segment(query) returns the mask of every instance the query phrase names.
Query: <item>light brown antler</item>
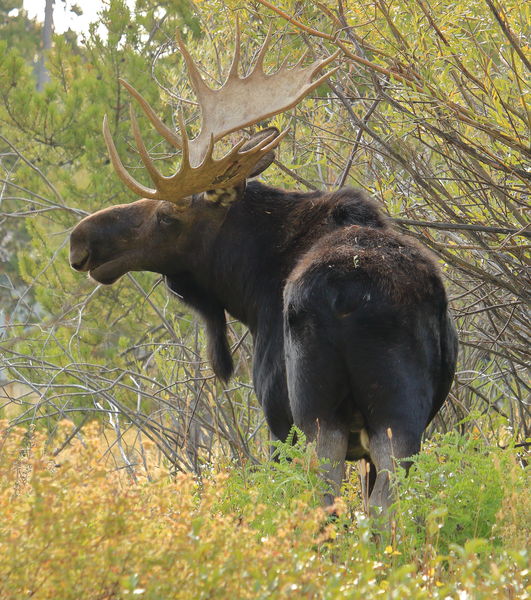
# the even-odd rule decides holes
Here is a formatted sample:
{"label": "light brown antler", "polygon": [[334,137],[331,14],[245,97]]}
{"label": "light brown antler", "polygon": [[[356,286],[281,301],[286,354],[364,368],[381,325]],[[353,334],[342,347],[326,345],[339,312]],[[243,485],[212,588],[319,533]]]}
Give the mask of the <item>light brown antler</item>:
{"label": "light brown antler", "polygon": [[180,136],[163,123],[140,93],[124,80],[119,80],[137,101],[157,131],[172,145],[182,151],[181,167],[173,176],[163,176],[155,167],[143,142],[134,112],[131,106],[132,129],[141,158],[156,188],[148,188],[138,182],[127,172],[120,159],[110,133],[106,116],[103,125],[103,132],[113,166],[121,179],[131,190],[143,197],[177,202],[187,196],[217,187],[231,187],[246,178],[260,159],[274,148],[286,134],[287,129],[280,133],[275,130],[250,149],[242,149],[245,139],[238,142],[226,155],[219,159],[213,157],[214,143],[228,134],[280,113],[294,106],[308,93],[319,85],[336,71],[337,67],[312,82],[312,78],[327,65],[335,59],[339,51],[324,60],[319,60],[306,67],[302,66],[306,53],[294,67],[288,68],[285,63],[274,74],[268,75],[263,71],[263,61],[271,39],[271,27],[261,48],[251,73],[243,78],[239,76],[240,52],[240,34],[237,22],[234,57],[226,80],[221,88],[214,90],[206,85],[179,34],[177,41],[186,63],[190,80],[201,107],[202,121],[201,131],[195,139],[189,140],[186,133],[182,115],[179,115]]}

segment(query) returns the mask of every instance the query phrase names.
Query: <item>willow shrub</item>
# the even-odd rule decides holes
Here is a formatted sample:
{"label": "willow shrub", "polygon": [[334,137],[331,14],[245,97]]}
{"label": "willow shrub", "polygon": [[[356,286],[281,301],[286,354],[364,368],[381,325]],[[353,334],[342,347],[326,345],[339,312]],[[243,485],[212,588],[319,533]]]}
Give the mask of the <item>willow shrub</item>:
{"label": "willow shrub", "polygon": [[[97,425],[85,426],[83,434],[57,455],[41,433],[18,429],[7,430],[4,421],[0,441],[0,597],[6,600],[18,598],[104,599],[133,597],[156,599],[245,598],[434,598],[529,598],[527,558],[524,548],[529,504],[525,491],[525,472],[510,454],[465,442],[450,436],[439,443],[446,451],[428,452],[424,463],[419,461],[403,498],[403,510],[389,542],[373,540],[370,521],[359,512],[348,486],[336,520],[316,505],[320,491],[315,458],[300,446],[291,451],[291,470],[268,463],[239,472],[226,468],[206,472],[200,481],[189,475],[160,474],[157,481],[150,481],[140,466],[133,472],[109,467],[104,457],[107,446]],[[458,453],[478,452],[469,465],[485,483],[485,493],[495,493],[481,532],[485,538],[455,541],[453,524],[448,530],[447,549],[441,554],[441,539],[447,535],[444,526],[429,538],[411,536],[411,524],[435,519],[425,512],[430,501],[425,490],[437,491],[444,473],[448,514],[468,524],[470,506],[455,501],[469,474],[464,465],[454,478],[446,477]],[[58,449],[72,430],[72,423],[62,422],[55,444]],[[157,461],[156,447],[145,446],[146,462]],[[432,478],[419,477],[423,467],[438,465]],[[439,509],[438,524],[446,518]],[[484,476],[491,470],[495,474],[487,481]]]}

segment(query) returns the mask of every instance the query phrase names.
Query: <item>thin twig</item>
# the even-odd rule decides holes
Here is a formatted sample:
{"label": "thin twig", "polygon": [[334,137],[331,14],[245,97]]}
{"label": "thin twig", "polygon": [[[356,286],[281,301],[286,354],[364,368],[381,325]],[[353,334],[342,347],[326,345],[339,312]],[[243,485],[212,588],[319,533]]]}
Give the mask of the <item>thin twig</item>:
{"label": "thin twig", "polygon": [[454,230],[472,231],[485,233],[521,236],[531,238],[531,231],[527,231],[527,227],[518,229],[471,224],[453,223],[415,220],[392,217],[394,222],[403,225],[425,227],[429,228],[449,231]]}

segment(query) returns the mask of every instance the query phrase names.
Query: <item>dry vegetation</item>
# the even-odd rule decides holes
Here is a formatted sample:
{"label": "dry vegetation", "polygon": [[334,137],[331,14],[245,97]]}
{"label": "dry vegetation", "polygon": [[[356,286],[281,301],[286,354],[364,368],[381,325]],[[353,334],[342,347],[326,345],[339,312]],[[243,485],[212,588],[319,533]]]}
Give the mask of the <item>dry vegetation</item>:
{"label": "dry vegetation", "polygon": [[[512,452],[495,451],[476,441],[449,437],[428,448],[423,463],[419,463],[401,499],[400,515],[391,536],[377,544],[371,531],[373,524],[361,513],[355,483],[347,483],[335,522],[319,506],[318,466],[311,450],[282,446],[280,463],[266,463],[259,468],[236,469],[228,464],[204,471],[201,478],[183,474],[171,476],[160,464],[160,454],[153,443],[144,442],[145,462],[131,471],[115,468],[108,456],[108,441],[97,424],[85,427],[82,434],[71,438],[75,425],[62,420],[52,443],[45,434],[20,428],[7,432],[3,421],[0,436],[0,510],[3,516],[0,526],[0,596],[4,600],[25,598],[107,600],[136,596],[148,599],[320,598],[489,599],[528,598],[531,592],[526,545],[529,535],[529,499],[524,472]],[[435,480],[425,479],[429,471]]]}

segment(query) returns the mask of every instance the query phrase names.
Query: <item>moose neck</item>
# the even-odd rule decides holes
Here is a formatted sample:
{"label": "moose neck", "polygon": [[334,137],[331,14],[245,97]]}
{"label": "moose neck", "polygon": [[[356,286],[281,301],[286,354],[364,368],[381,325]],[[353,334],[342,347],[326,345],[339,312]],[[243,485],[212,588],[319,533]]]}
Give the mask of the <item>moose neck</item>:
{"label": "moose neck", "polygon": [[320,196],[321,192],[306,194],[298,192],[287,192],[266,186],[257,182],[253,182],[248,185],[244,198],[231,208],[221,228],[213,249],[212,277],[218,297],[228,312],[246,324],[254,334],[261,324],[267,327],[271,326],[274,314],[278,315],[282,299],[283,284],[299,253],[307,244],[300,239],[309,236],[310,228],[298,218],[300,212],[311,213],[311,199]]}

